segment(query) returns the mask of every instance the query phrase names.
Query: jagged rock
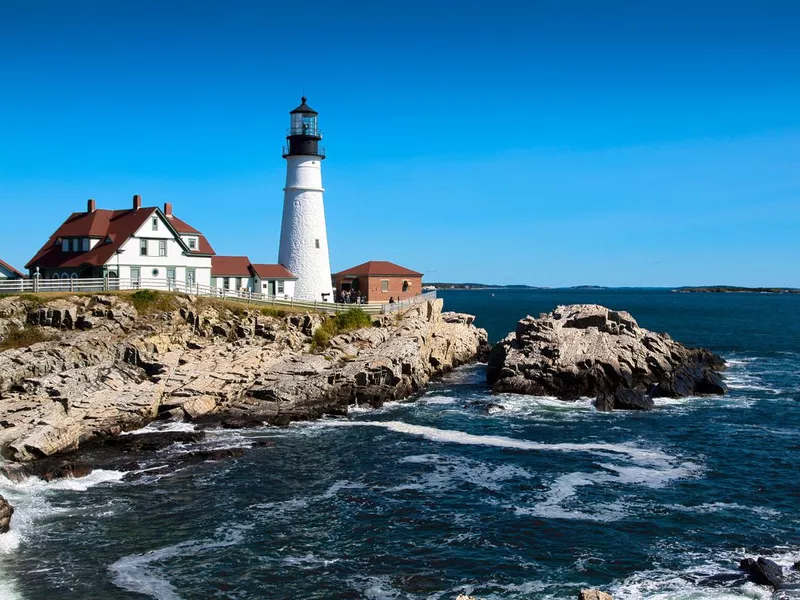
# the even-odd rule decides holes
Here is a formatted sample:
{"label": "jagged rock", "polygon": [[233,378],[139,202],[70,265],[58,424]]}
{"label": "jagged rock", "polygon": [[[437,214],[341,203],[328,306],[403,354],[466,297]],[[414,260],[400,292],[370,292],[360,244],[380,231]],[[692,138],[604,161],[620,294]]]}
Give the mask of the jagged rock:
{"label": "jagged rock", "polygon": [[[82,451],[98,441],[143,426],[155,419],[190,420],[227,426],[285,425],[291,421],[346,414],[349,406],[356,403],[380,404],[416,393],[433,377],[472,360],[488,347],[486,332],[475,327],[470,317],[454,313],[442,318],[442,301],[428,302],[390,316],[383,327],[370,327],[333,337],[324,355],[309,352],[310,336],[323,319],[317,314],[276,318],[251,311],[233,313],[204,299],[176,296],[177,309],[171,313],[138,315],[122,296],[100,295],[66,300],[76,328],[62,332],[60,339],[23,349],[0,351],[0,447],[6,459],[38,463],[80,447]],[[32,303],[12,304],[0,298],[0,309],[23,319],[30,313],[43,316]],[[44,311],[44,319],[53,322],[53,315]]]}
{"label": "jagged rock", "polygon": [[7,533],[10,528],[10,521],[15,509],[8,503],[2,495],[0,495],[0,534]]}
{"label": "jagged rock", "polygon": [[486,378],[496,393],[508,392],[537,395],[554,395],[563,399],[576,399],[580,397],[596,397],[599,410],[617,408],[645,410],[653,407],[649,396],[679,397],[694,394],[718,394],[727,391],[719,372],[725,369],[724,360],[707,350],[687,348],[664,334],[654,333],[640,327],[630,314],[596,305],[560,306],[550,314],[543,314],[537,319],[529,316],[519,321],[515,331],[491,349]]}
{"label": "jagged rock", "polygon": [[740,562],[739,568],[747,573],[752,581],[758,584],[771,586],[777,589],[781,587],[784,581],[784,575],[782,567],[773,561],[760,556],[758,559],[746,558]]}
{"label": "jagged rock", "polygon": [[585,589],[581,590],[578,596],[578,600],[614,600],[610,594],[600,591],[596,589]]}

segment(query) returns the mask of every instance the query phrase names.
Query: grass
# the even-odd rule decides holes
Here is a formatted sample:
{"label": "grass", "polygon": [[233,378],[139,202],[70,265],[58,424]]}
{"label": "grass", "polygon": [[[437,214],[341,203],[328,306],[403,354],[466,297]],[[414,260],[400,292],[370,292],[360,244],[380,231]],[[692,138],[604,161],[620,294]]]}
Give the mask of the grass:
{"label": "grass", "polygon": [[319,328],[315,331],[312,342],[312,348],[319,349],[327,347],[331,339],[335,336],[353,330],[372,326],[372,318],[359,308],[352,308],[347,311],[325,319]]}
{"label": "grass", "polygon": [[149,314],[155,312],[168,312],[176,308],[175,295],[160,292],[148,289],[143,289],[137,291],[130,295],[129,300],[139,314]]}
{"label": "grass", "polygon": [[41,328],[34,326],[27,325],[23,327],[10,330],[6,336],[0,342],[0,351],[17,348],[25,348],[39,342],[43,342],[53,340],[56,336],[44,331]]}

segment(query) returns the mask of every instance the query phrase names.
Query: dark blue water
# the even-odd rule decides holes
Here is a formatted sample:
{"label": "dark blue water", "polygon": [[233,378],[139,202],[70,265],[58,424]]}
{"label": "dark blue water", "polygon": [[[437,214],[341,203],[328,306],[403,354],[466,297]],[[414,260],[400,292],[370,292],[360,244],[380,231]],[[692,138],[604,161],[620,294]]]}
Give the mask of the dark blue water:
{"label": "dark blue water", "polygon": [[[451,599],[462,590],[482,598],[574,598],[582,586],[611,590],[616,598],[769,598],[770,593],[753,585],[713,586],[708,577],[733,570],[742,555],[767,555],[786,565],[800,558],[800,470],[800,296],[748,294],[682,294],[653,290],[589,291],[494,291],[443,292],[447,309],[475,313],[494,341],[505,335],[523,315],[551,311],[557,304],[595,302],[631,312],[641,325],[690,344],[709,347],[729,360],[729,397],[661,400],[653,413],[597,413],[589,403],[506,395],[493,398],[506,409],[488,415],[469,403],[488,399],[481,365],[457,370],[415,402],[392,404],[380,410],[356,410],[348,420],[332,420],[280,429],[217,432],[204,445],[233,446],[268,437],[274,445],[254,448],[242,459],[191,466],[177,472],[150,471],[138,482],[120,482],[118,473],[96,473],[84,482],[0,484],[0,491],[19,507],[13,531],[0,540],[0,597],[37,599],[70,598],[410,598]],[[160,456],[154,456],[144,466],[158,467]]]}

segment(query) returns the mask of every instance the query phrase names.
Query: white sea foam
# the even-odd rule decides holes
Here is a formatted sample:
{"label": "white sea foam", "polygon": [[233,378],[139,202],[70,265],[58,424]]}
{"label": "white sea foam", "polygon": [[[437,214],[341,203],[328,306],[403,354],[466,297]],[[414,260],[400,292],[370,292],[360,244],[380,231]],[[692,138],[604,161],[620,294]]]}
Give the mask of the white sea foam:
{"label": "white sea foam", "polygon": [[137,435],[158,432],[186,432],[195,431],[196,427],[194,424],[186,422],[163,422],[155,421],[139,429],[123,432],[119,435]]}
{"label": "white sea foam", "polygon": [[349,427],[366,426],[384,428],[394,432],[418,436],[436,442],[489,446],[520,450],[539,451],[587,452],[604,456],[621,455],[642,464],[669,464],[673,457],[657,450],[641,448],[631,444],[623,443],[545,443],[500,436],[478,435],[455,430],[448,430],[396,421],[365,421],[329,420],[322,423],[329,427]]}
{"label": "white sea foam", "polygon": [[521,468],[510,464],[493,465],[479,461],[458,457],[443,456],[436,454],[425,454],[405,457],[399,461],[403,463],[432,465],[433,470],[424,474],[414,477],[412,481],[389,488],[387,492],[410,490],[418,490],[435,493],[448,490],[462,483],[468,483],[473,486],[493,491],[499,490],[504,482],[532,478],[532,474]]}
{"label": "white sea foam", "polygon": [[783,515],[780,511],[766,507],[752,506],[746,506],[735,503],[713,502],[715,503],[706,503],[694,506],[674,505],[667,505],[667,508],[677,511],[686,513],[709,514],[721,512],[732,511],[740,512],[745,511],[754,513],[759,515],[764,519],[772,519]]}
{"label": "white sea foam", "polygon": [[13,482],[0,475],[0,492],[16,510],[10,524],[10,531],[0,536],[0,554],[8,554],[16,550],[25,539],[36,521],[50,514],[64,510],[53,507],[48,500],[49,495],[59,490],[84,491],[96,485],[118,481],[124,476],[124,472],[99,469],[82,478],[70,479],[70,478],[47,482],[38,478],[32,477],[18,483]]}
{"label": "white sea foam", "polygon": [[307,507],[312,503],[333,498],[342,490],[364,488],[363,484],[358,483],[345,480],[337,480],[328,487],[325,491],[320,494],[288,499],[289,500],[254,504],[250,508],[262,511],[268,511],[271,519],[279,518],[285,515]]}
{"label": "white sea foam", "polygon": [[136,554],[122,557],[108,567],[112,575],[112,583],[123,590],[145,595],[158,600],[181,600],[175,588],[157,565],[167,562],[173,558],[189,555],[194,556],[205,554],[216,549],[236,545],[242,541],[245,531],[251,527],[238,525],[234,526],[226,525],[216,529],[220,539],[204,540],[190,540],[142,554]]}
{"label": "white sea foam", "polygon": [[286,567],[291,567],[306,570],[323,568],[339,562],[339,559],[326,559],[318,556],[312,553],[301,556],[289,556],[281,558],[281,564]]}

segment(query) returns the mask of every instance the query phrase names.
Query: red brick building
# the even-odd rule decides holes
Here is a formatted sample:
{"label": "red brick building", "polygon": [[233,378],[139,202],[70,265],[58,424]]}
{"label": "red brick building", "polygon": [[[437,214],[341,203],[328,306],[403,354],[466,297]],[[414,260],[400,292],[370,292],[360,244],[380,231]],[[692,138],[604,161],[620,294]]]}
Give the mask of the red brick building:
{"label": "red brick building", "polygon": [[333,281],[336,292],[336,300],[341,301],[342,296],[352,294],[351,290],[356,290],[356,295],[366,298],[367,303],[386,303],[392,299],[396,301],[403,300],[418,295],[422,293],[422,280],[423,274],[387,261],[369,261],[362,264],[340,272],[333,275]]}

